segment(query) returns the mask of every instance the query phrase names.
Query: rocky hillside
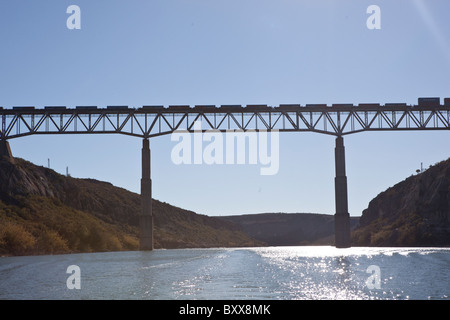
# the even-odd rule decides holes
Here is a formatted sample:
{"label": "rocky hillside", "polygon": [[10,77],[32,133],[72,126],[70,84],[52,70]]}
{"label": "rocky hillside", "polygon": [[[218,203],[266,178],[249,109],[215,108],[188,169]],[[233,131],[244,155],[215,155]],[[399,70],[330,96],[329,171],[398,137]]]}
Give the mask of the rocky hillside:
{"label": "rocky hillside", "polygon": [[[226,220],[238,224],[246,234],[256,239],[264,242],[272,246],[312,245],[334,245],[334,216],[325,214],[300,213],[296,214],[276,213],[266,213],[264,214],[257,214],[221,217]],[[358,223],[359,217],[351,217],[351,228],[355,228]]]}
{"label": "rocky hillside", "polygon": [[[11,159],[0,157],[0,255],[11,254],[38,254],[100,251],[136,250],[138,246],[138,215],[140,211],[140,196],[121,188],[116,187],[109,183],[88,179],[77,179],[61,175],[50,169],[35,165],[19,158]],[[233,223],[199,214],[155,200],[153,204],[155,248],[215,247],[220,246],[252,246],[261,244],[243,233]]]}
{"label": "rocky hillside", "polygon": [[422,173],[410,177],[381,193],[370,202],[367,209],[363,211],[359,226],[352,234],[353,245],[366,246],[450,246],[450,158],[433,166]]}

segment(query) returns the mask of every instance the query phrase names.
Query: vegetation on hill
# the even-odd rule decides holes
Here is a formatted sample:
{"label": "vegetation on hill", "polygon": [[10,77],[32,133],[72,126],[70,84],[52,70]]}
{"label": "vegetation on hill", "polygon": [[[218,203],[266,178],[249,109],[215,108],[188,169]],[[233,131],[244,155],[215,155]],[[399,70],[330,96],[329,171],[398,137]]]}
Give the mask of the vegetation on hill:
{"label": "vegetation on hill", "polygon": [[450,158],[433,166],[421,173],[410,177],[381,193],[370,202],[368,208],[363,211],[358,228],[352,232],[352,243],[356,246],[450,246]]}
{"label": "vegetation on hill", "polygon": [[[5,158],[0,158],[0,255],[21,255],[103,251],[138,250],[138,225],[140,209],[140,196],[106,182],[97,181],[92,179],[79,179],[63,176],[49,169],[15,157],[14,161]],[[153,200],[154,232],[155,248],[181,248],[198,247],[245,246],[262,245],[254,240],[242,232],[232,223],[209,217]]]}

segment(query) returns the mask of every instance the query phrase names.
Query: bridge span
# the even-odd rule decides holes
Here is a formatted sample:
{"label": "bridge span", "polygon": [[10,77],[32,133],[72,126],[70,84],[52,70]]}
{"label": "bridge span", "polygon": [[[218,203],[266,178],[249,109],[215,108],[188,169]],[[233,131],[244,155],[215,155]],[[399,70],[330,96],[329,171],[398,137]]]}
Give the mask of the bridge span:
{"label": "bridge span", "polygon": [[9,108],[0,107],[1,126],[0,137],[0,156],[12,157],[8,140],[31,135],[54,134],[122,134],[143,138],[142,157],[141,199],[142,206],[140,218],[140,250],[153,250],[152,191],[150,157],[150,138],[172,133],[179,130],[193,133],[195,121],[201,121],[205,130],[244,132],[248,131],[313,132],[336,136],[335,157],[335,246],[339,248],[351,247],[345,158],[344,135],[368,131],[450,130],[450,98],[444,98],[442,105],[439,98],[419,98],[417,104],[389,103],[382,105],[378,103],[346,104],[309,104],[305,105],[293,104],[283,104],[276,106],[261,105],[199,105],[143,106],[135,108],[127,106],[109,106],[102,108],[95,106],[77,106],[72,108],[64,106],[46,106],[42,108],[31,106],[20,106]]}

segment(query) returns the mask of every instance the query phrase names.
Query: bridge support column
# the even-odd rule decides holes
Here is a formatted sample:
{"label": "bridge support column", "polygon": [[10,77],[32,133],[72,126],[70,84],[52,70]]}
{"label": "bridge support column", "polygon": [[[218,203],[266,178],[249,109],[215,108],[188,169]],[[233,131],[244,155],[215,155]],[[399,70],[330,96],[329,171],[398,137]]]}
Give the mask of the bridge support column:
{"label": "bridge support column", "polygon": [[335,220],[335,246],[338,248],[347,248],[351,246],[350,233],[350,218],[348,210],[347,178],[345,168],[345,150],[342,136],[338,136],[336,139],[335,156],[335,167],[336,171],[335,184],[335,198],[336,212],[334,216]]}
{"label": "bridge support column", "polygon": [[143,139],[142,156],[142,167],[141,190],[141,205],[142,209],[140,217],[140,250],[153,250],[153,227],[152,204],[152,192],[151,171],[150,144],[148,139]]}
{"label": "bridge support column", "polygon": [[6,140],[0,139],[0,158],[6,158],[11,161],[13,161],[14,160],[9,144],[10,143]]}

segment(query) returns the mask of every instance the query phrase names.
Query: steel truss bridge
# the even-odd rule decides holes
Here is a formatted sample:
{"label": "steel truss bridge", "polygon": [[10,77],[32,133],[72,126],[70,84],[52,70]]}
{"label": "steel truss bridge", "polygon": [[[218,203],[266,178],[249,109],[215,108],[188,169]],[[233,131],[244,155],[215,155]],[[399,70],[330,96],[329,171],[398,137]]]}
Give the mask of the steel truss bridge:
{"label": "steel truss bridge", "polygon": [[239,131],[260,130],[287,132],[300,132],[304,131],[341,136],[364,131],[409,130],[448,130],[450,126],[450,103],[443,105],[432,105],[426,106],[399,104],[361,104],[356,106],[347,104],[319,105],[281,105],[274,107],[263,105],[224,105],[219,107],[213,106],[168,106],[145,106],[138,108],[131,108],[124,106],[111,106],[104,108],[86,106],[73,108],[59,107],[46,107],[38,110],[33,107],[15,107],[11,109],[0,109],[1,123],[0,139],[4,140],[37,134],[75,134],[98,133],[105,134],[116,133],[144,138],[150,138],[171,133],[177,130],[194,132],[194,122],[201,121],[203,130],[214,130],[224,132],[231,130]]}
{"label": "steel truss bridge", "polygon": [[180,130],[187,132],[197,132],[193,125],[199,120],[202,124],[202,131],[213,130],[222,132],[235,131],[248,131],[313,132],[336,136],[335,159],[336,174],[335,179],[335,247],[343,248],[351,246],[345,161],[344,135],[367,131],[446,130],[450,130],[450,98],[445,98],[442,105],[439,98],[419,98],[417,105],[408,105],[403,103],[379,104],[336,104],[328,105],[320,104],[308,105],[282,104],[274,107],[265,105],[206,105],[144,106],[136,108],[125,106],[108,106],[104,108],[93,106],[79,106],[72,108],[61,106],[48,106],[43,108],[27,107],[0,108],[1,125],[0,140],[0,156],[12,156],[7,140],[31,135],[46,134],[120,134],[143,138],[141,192],[142,209],[140,217],[140,250],[153,250],[152,192],[150,166],[150,149],[149,138],[165,135]]}

